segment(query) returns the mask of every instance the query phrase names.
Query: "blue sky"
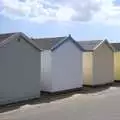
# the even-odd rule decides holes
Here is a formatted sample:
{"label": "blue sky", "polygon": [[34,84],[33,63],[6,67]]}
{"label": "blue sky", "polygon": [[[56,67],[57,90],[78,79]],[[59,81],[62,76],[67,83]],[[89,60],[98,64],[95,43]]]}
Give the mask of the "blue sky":
{"label": "blue sky", "polygon": [[120,42],[120,32],[119,34],[120,28],[120,0],[55,0],[23,0],[0,0],[0,33],[13,32],[23,32],[29,36],[32,37],[46,37],[61,36],[65,36],[69,34],[70,34],[77,40],[105,39],[106,38],[111,41],[114,42]]}

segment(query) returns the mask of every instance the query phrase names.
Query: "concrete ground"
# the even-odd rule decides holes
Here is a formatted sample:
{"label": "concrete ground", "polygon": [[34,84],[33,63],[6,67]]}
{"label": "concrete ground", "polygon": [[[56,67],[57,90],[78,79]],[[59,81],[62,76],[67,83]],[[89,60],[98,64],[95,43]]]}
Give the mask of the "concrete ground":
{"label": "concrete ground", "polygon": [[44,94],[41,98],[42,99],[37,99],[33,100],[10,105],[6,106],[0,108],[0,120],[120,120],[120,83],[116,83],[111,86],[106,86],[93,88],[85,87],[84,90],[73,91],[65,93],[48,95]]}

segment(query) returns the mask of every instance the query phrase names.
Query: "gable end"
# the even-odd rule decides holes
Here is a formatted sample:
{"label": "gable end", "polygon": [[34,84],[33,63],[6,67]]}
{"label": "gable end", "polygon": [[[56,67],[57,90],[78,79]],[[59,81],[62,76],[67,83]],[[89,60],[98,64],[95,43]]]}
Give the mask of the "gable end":
{"label": "gable end", "polygon": [[112,46],[107,40],[103,40],[99,45],[94,48],[95,51],[101,44],[106,44],[114,53],[114,48]]}
{"label": "gable end", "polygon": [[56,45],[52,48],[51,47],[51,51],[53,51],[60,47],[61,45],[70,40],[72,41],[72,42],[79,50],[84,51],[84,50],[74,39],[70,36],[67,37],[62,40]]}

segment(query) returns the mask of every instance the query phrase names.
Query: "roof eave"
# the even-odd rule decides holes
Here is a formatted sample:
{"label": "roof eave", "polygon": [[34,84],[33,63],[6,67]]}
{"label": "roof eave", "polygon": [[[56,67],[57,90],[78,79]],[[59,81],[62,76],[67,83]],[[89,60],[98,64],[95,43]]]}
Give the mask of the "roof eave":
{"label": "roof eave", "polygon": [[83,47],[79,45],[71,36],[70,34],[69,36],[60,41],[60,42],[51,48],[50,50],[53,51],[55,50],[65,42],[68,40],[72,40],[72,42],[82,51],[86,51],[82,48]]}
{"label": "roof eave", "polygon": [[35,48],[40,51],[42,50],[40,49],[39,48],[35,43],[31,42],[29,38],[23,33],[22,32],[18,32],[16,33],[15,33],[6,39],[2,42],[0,43],[0,47],[1,47],[13,40],[17,39],[21,37],[23,37],[23,39]]}
{"label": "roof eave", "polygon": [[103,40],[93,48],[93,51],[97,49],[102,43],[104,43],[105,40]]}
{"label": "roof eave", "polygon": [[35,48],[40,51],[42,51],[42,49],[40,49],[38,45],[32,40],[23,33],[21,31],[19,34],[19,37],[23,37],[26,42],[27,42]]}
{"label": "roof eave", "polygon": [[112,46],[108,41],[107,39],[106,39],[102,41],[95,47],[94,47],[93,51],[97,49],[99,46],[105,42],[109,43],[108,44],[108,46],[114,53],[115,50]]}
{"label": "roof eave", "polygon": [[61,41],[60,41],[49,50],[53,51],[55,50],[60,46],[66,41],[68,37],[63,38],[65,39],[61,39]]}
{"label": "roof eave", "polygon": [[18,36],[18,33],[16,33],[12,35],[7,38],[1,42],[0,43],[0,47],[1,47],[8,43]]}

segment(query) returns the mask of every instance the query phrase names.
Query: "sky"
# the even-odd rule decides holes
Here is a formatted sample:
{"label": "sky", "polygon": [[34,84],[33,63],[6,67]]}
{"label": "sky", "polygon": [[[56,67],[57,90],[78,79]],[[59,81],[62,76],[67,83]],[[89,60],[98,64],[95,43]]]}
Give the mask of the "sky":
{"label": "sky", "polygon": [[120,28],[120,0],[0,0],[0,33],[18,32],[22,32],[31,37],[37,38],[42,37],[68,36],[70,33],[74,39],[78,41],[79,40],[96,40],[107,39],[112,42],[120,42],[120,32],[119,34]]}

